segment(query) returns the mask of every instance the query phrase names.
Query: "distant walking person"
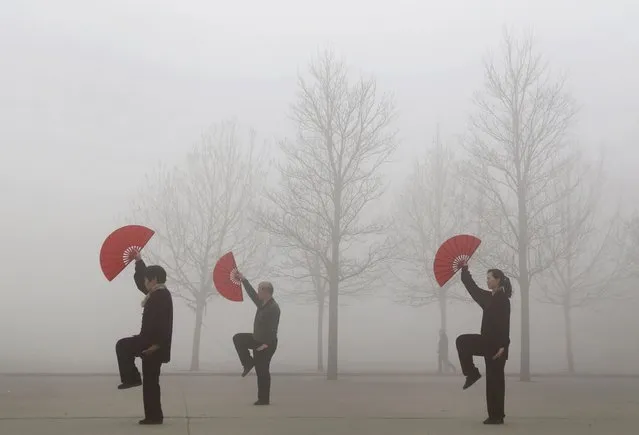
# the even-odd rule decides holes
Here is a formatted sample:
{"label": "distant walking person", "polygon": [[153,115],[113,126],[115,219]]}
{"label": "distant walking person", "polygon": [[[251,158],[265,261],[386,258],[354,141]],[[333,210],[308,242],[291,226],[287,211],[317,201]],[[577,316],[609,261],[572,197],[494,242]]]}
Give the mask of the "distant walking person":
{"label": "distant walking person", "polygon": [[[233,340],[239,359],[243,367],[242,377],[246,376],[254,366],[257,375],[258,399],[253,405],[270,405],[270,389],[271,385],[270,362],[277,348],[278,340],[277,335],[280,317],[280,307],[273,298],[273,285],[269,282],[260,282],[257,293],[242,274],[238,272],[237,277],[242,283],[247,293],[257,308],[254,321],[253,333],[239,333],[234,335]],[[249,353],[253,349],[253,356]]]}
{"label": "distant walking person", "polygon": [[483,424],[503,424],[504,420],[505,380],[504,370],[510,342],[509,334],[510,326],[510,298],[512,294],[512,287],[509,279],[500,269],[490,269],[487,273],[487,286],[491,291],[481,290],[472,278],[467,266],[463,266],[461,273],[461,279],[472,298],[479,304],[483,311],[481,327],[481,334],[471,334],[461,335],[457,338],[456,343],[462,371],[466,379],[463,389],[467,389],[480,379],[481,375],[473,361],[473,356],[484,356],[486,371],[486,396],[488,417]]}
{"label": "distant walking person", "polygon": [[[137,252],[136,257],[134,280],[137,287],[145,296],[142,302],[143,309],[141,330],[138,335],[121,339],[116,343],[116,353],[118,361],[121,383],[118,389],[126,389],[142,385],[145,418],[138,423],[145,425],[163,424],[163,412],[161,406],[161,394],[159,379],[162,363],[170,362],[172,337],[173,315],[172,297],[166,286],[166,272],[161,266],[155,265],[147,267]],[[135,357],[142,357],[142,377],[135,364]]]}
{"label": "distant walking person", "polygon": [[438,374],[448,370],[453,370],[451,371],[456,372],[455,366],[450,362],[449,357],[449,346],[448,337],[445,330],[441,328],[439,337],[438,348]]}

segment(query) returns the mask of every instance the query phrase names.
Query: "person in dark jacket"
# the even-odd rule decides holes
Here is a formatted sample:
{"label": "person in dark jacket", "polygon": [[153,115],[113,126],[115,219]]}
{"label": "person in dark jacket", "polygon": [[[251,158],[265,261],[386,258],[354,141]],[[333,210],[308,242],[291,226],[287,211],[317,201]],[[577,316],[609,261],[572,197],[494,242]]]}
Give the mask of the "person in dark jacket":
{"label": "person in dark jacket", "polygon": [[[277,335],[280,317],[280,307],[273,298],[273,285],[269,282],[260,282],[257,292],[239,271],[235,276],[243,285],[247,293],[257,308],[254,321],[253,333],[238,333],[233,336],[233,342],[243,368],[242,377],[246,376],[254,366],[257,375],[258,399],[253,405],[270,405],[270,388],[271,384],[270,365],[271,360],[277,348],[278,340]],[[249,353],[253,349],[253,356]]]}
{"label": "person in dark jacket", "polygon": [[[142,385],[145,418],[138,423],[146,425],[163,423],[163,412],[161,406],[161,394],[159,379],[162,363],[169,363],[171,355],[172,329],[173,323],[173,309],[172,296],[166,286],[166,271],[159,265],[146,266],[137,252],[136,257],[134,280],[137,287],[145,296],[142,302],[143,309],[141,330],[138,335],[121,339],[116,343],[116,351],[121,381],[118,389],[126,389]],[[135,359],[138,355],[142,360],[142,378],[135,364]]]}
{"label": "person in dark jacket", "polygon": [[460,335],[456,341],[462,371],[466,379],[463,389],[467,389],[482,377],[478,369],[474,364],[472,356],[484,356],[486,371],[486,394],[488,417],[483,424],[503,424],[504,420],[505,380],[504,367],[508,358],[510,321],[510,298],[512,294],[512,287],[509,279],[500,269],[490,269],[487,273],[487,286],[491,291],[481,290],[473,279],[465,264],[461,272],[461,278],[462,282],[471,296],[479,305],[483,311],[481,327],[481,334],[470,334]]}

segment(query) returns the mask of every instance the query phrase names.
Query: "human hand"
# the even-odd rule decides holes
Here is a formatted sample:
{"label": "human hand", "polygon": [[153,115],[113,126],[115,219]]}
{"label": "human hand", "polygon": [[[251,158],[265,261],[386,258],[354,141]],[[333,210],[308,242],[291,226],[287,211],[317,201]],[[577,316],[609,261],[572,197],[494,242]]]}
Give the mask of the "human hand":
{"label": "human hand", "polygon": [[492,359],[495,360],[499,358],[504,354],[505,350],[504,346],[497,351],[497,352],[493,357]]}
{"label": "human hand", "polygon": [[236,280],[241,282],[241,281],[245,279],[245,278],[242,273],[237,270],[235,270],[234,273],[234,277]]}
{"label": "human hand", "polygon": [[152,345],[147,349],[143,351],[142,350],[142,355],[145,356],[147,356],[153,353],[159,349],[161,347],[158,345]]}
{"label": "human hand", "polygon": [[256,350],[257,351],[261,351],[265,350],[268,346],[269,345],[263,344],[259,346]]}

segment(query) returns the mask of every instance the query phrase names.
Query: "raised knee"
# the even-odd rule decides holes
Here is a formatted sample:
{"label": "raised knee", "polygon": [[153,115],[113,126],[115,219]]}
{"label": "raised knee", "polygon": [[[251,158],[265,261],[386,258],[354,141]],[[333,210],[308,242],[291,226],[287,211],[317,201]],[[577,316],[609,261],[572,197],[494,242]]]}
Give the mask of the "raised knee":
{"label": "raised knee", "polygon": [[122,351],[121,350],[124,345],[125,339],[119,339],[116,343],[116,344],[115,348],[116,352]]}
{"label": "raised knee", "polygon": [[465,341],[465,335],[461,335],[456,338],[456,345],[458,349],[461,346],[463,346],[463,342]]}

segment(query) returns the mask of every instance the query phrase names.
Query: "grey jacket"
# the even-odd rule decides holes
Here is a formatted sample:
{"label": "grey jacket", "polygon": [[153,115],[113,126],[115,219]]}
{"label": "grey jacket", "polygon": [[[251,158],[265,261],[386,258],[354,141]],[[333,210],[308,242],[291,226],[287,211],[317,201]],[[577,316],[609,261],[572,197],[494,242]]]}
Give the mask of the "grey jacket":
{"label": "grey jacket", "polygon": [[261,344],[265,344],[270,345],[277,341],[277,335],[280,317],[280,308],[276,301],[272,298],[264,304],[257,298],[257,293],[248,281],[245,278],[242,282],[247,293],[256,306],[257,310],[255,315],[254,324],[253,337],[255,341]]}

